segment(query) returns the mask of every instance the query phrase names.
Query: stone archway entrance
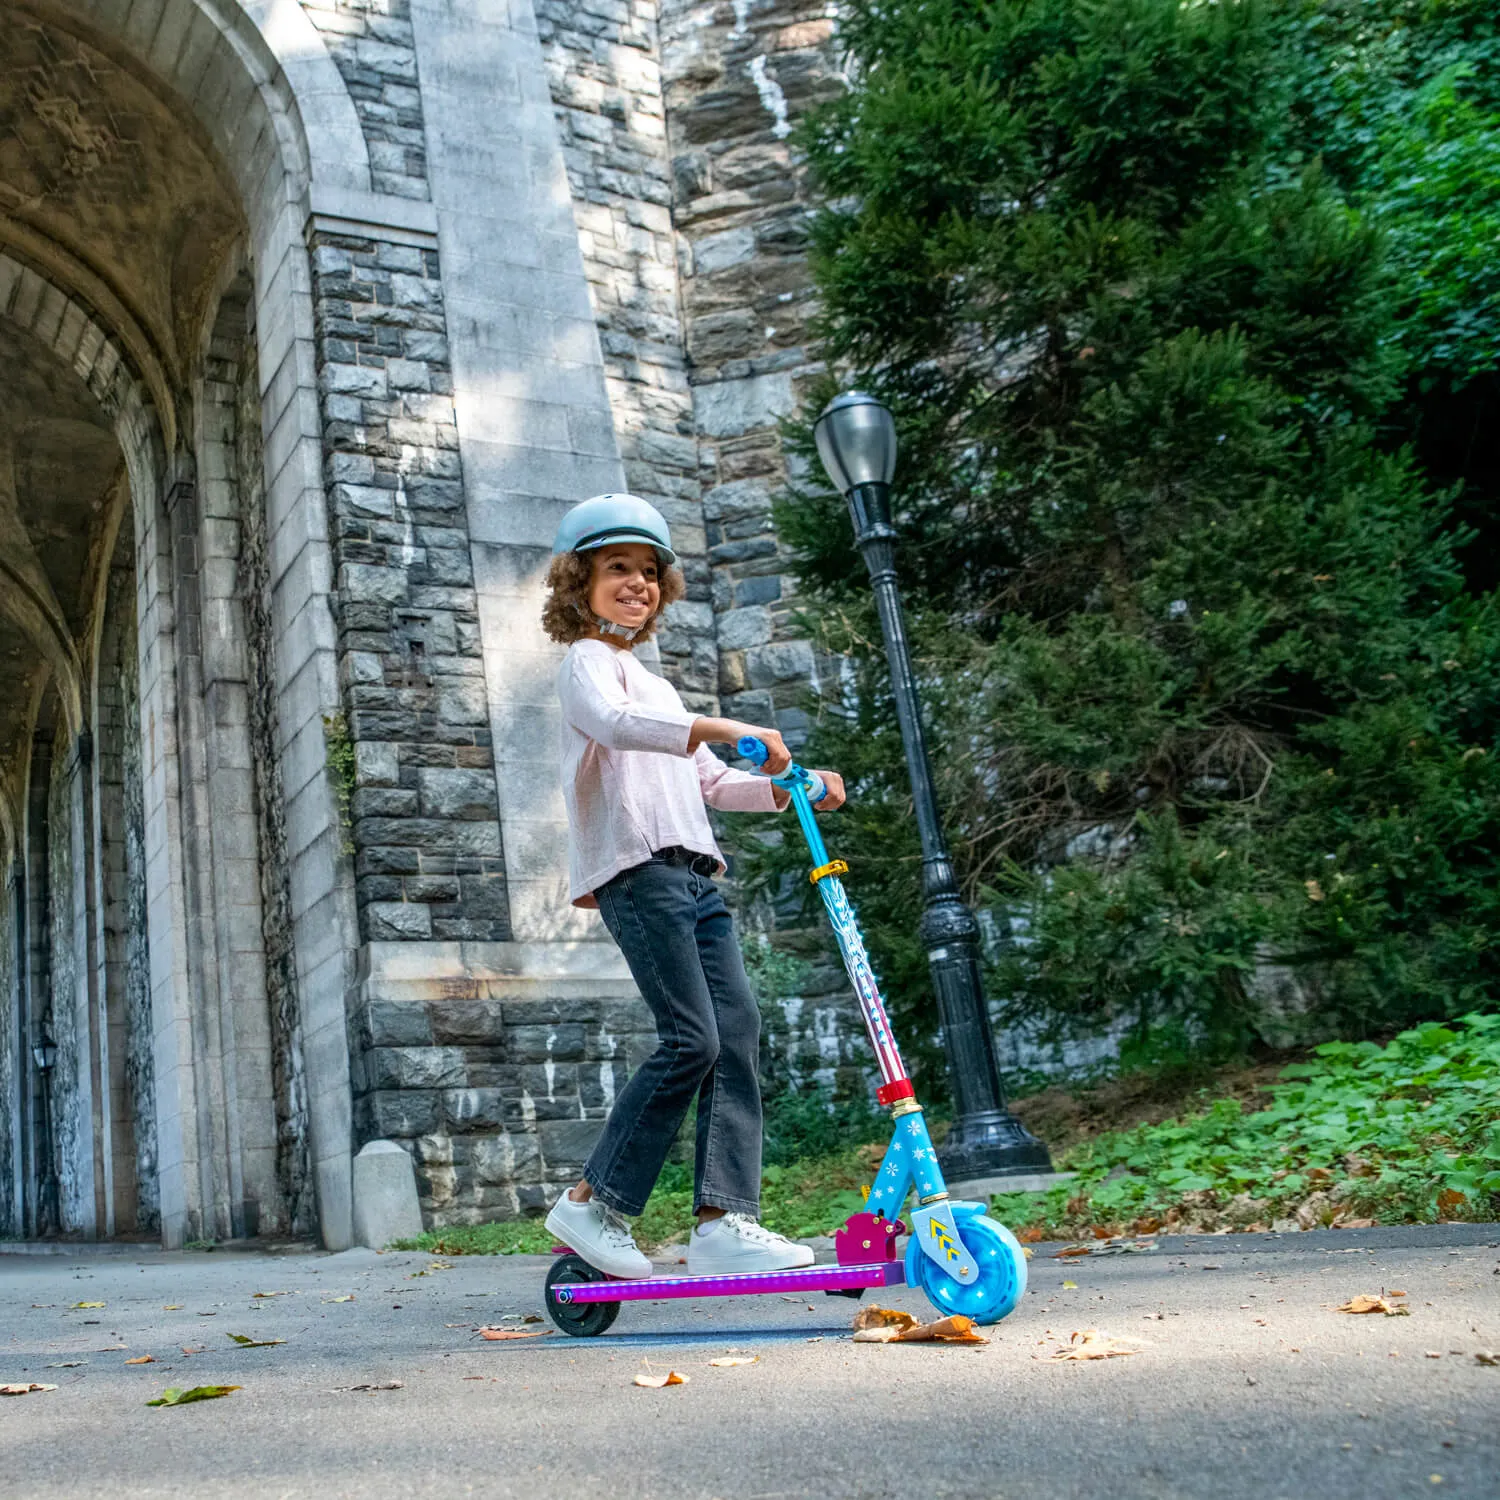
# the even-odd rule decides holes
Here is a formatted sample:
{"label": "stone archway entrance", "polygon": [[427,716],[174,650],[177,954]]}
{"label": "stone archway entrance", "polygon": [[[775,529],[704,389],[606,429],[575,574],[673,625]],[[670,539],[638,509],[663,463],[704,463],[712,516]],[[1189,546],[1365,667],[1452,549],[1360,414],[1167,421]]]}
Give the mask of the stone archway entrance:
{"label": "stone archway entrance", "polygon": [[[334,704],[326,580],[306,559],[319,534],[316,431],[305,247],[289,233],[315,154],[287,110],[291,84],[240,7],[171,0],[154,13],[152,36],[132,35],[110,7],[37,1],[0,9],[0,766],[0,1235],[158,1235],[168,1244],[318,1228],[335,1244],[347,1231],[348,1088],[340,976],[310,984],[298,966],[299,920],[343,946],[338,872],[318,843],[337,837],[336,816],[321,774],[310,787],[298,850],[288,851],[284,767],[290,741]],[[329,1089],[310,1110],[303,1058],[311,1028]],[[291,881],[316,865],[323,878],[303,882],[296,911]],[[300,675],[302,698],[289,710],[288,681]]]}

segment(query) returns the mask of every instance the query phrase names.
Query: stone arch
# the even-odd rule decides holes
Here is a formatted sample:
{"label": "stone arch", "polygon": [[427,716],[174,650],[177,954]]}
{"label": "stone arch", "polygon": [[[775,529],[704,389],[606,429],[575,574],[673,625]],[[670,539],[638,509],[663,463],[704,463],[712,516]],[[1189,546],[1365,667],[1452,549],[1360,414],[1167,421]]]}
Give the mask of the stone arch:
{"label": "stone arch", "polygon": [[298,0],[172,0],[124,7],[110,0],[22,0],[40,14],[66,14],[125,47],[168,88],[189,104],[234,174],[245,204],[255,204],[275,158],[296,198],[312,180],[366,192],[370,186],[368,151],[351,98],[320,36]]}
{"label": "stone arch", "polygon": [[[90,308],[11,253],[0,248],[0,317],[35,338],[78,378],[113,422],[122,450],[137,482],[145,482],[152,455],[159,449],[158,424],[142,380],[117,341],[94,317]],[[12,587],[0,593],[0,606],[30,635],[53,672],[68,728],[75,734],[85,727],[85,669],[63,612],[24,535],[6,533],[5,496],[0,493],[0,534],[8,544],[0,548],[0,572],[6,575]]]}
{"label": "stone arch", "polygon": [[[306,224],[321,209],[360,219],[372,199],[367,146],[347,90],[298,0],[171,0],[129,6],[104,0],[18,0],[12,11],[97,49],[144,88],[187,109],[226,170],[241,215],[237,246],[220,241],[218,275],[183,330],[140,316],[102,265],[37,224],[18,221],[0,197],[0,316],[43,343],[82,382],[114,427],[129,482],[140,652],[145,817],[149,825],[149,967],[161,1109],[178,1139],[162,1142],[161,1227],[169,1245],[197,1233],[255,1232],[237,1207],[252,1202],[241,1168],[247,1126],[228,1109],[235,1055],[204,1071],[201,1034],[223,1035],[224,1011],[190,1010],[209,989],[200,950],[205,891],[219,875],[181,756],[194,754],[191,718],[201,702],[201,621],[180,607],[202,583],[195,552],[206,533],[199,493],[215,484],[223,443],[204,439],[198,340],[224,333],[224,308],[237,307],[253,349],[255,449],[264,504],[262,589],[277,647],[272,697],[284,707],[274,738],[287,796],[297,798],[298,842],[286,858],[292,938],[304,1025],[319,1056],[326,1090],[308,1108],[319,1226],[332,1248],[349,1238],[349,1109],[344,1004],[355,925],[338,815],[326,777],[322,722],[339,703]],[[96,615],[88,652],[35,602],[26,620],[75,741],[90,722],[91,669],[116,645]],[[221,994],[235,990],[251,948],[229,946],[216,957]],[[95,914],[89,919],[97,949],[79,968],[103,976],[107,946]],[[233,579],[212,601],[230,612],[241,606]],[[24,596],[10,568],[0,597]],[[94,1232],[107,1232],[110,1216],[101,1209]]]}

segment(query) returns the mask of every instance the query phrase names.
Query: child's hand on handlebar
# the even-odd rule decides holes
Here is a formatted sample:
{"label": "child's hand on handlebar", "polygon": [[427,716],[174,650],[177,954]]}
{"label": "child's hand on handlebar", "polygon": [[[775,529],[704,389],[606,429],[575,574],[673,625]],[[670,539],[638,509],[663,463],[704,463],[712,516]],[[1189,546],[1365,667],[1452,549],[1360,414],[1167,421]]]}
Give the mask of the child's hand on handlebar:
{"label": "child's hand on handlebar", "polygon": [[761,727],[745,723],[736,723],[733,742],[744,736],[757,738],[765,744],[768,754],[766,761],[759,769],[768,775],[778,775],[791,764],[792,758],[779,731],[773,728]]}
{"label": "child's hand on handlebar", "polygon": [[821,799],[811,804],[815,812],[822,813],[831,812],[844,804],[846,797],[844,783],[840,774],[827,769],[818,769],[811,773],[822,780],[826,788],[826,795]]}

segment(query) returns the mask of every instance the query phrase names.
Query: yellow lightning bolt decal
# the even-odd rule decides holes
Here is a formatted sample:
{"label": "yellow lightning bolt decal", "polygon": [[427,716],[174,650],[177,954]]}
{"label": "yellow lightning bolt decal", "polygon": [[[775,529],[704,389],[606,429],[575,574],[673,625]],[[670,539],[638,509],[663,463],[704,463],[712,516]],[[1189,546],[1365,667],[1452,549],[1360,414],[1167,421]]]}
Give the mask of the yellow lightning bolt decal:
{"label": "yellow lightning bolt decal", "polygon": [[940,1248],[944,1250],[949,1260],[958,1259],[958,1253],[951,1238],[943,1227],[935,1220],[929,1221],[931,1234]]}

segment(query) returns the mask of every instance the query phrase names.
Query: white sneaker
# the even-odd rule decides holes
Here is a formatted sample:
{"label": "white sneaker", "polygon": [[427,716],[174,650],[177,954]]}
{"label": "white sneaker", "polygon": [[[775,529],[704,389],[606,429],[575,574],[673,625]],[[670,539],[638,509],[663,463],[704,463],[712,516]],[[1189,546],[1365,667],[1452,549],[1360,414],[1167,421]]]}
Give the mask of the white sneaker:
{"label": "white sneaker", "polygon": [[554,1205],[545,1220],[546,1227],[591,1265],[611,1276],[627,1279],[642,1279],[652,1275],[653,1265],[638,1247],[624,1218],[594,1197],[584,1203],[575,1202],[565,1192]]}
{"label": "white sneaker", "polygon": [[689,1237],[687,1263],[688,1275],[721,1275],[751,1272],[795,1269],[814,1265],[814,1251],[767,1229],[748,1215],[730,1212],[717,1219],[707,1233],[701,1233],[695,1228]]}

